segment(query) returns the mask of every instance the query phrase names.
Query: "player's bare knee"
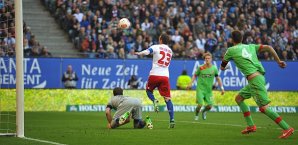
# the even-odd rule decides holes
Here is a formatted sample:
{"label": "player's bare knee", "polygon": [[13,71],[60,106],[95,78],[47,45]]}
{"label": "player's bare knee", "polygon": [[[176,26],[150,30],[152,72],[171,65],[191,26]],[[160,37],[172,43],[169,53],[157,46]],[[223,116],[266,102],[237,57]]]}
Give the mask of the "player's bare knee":
{"label": "player's bare knee", "polygon": [[134,119],[133,123],[134,125],[135,130],[136,129],[143,128],[145,125],[144,126],[145,122],[139,119]]}
{"label": "player's bare knee", "polygon": [[165,102],[167,102],[171,100],[172,99],[168,97],[164,97]]}
{"label": "player's bare knee", "polygon": [[269,105],[267,104],[268,105],[261,106],[259,107],[259,111],[263,113],[265,113],[265,111]]}
{"label": "player's bare knee", "polygon": [[235,97],[236,104],[237,103],[238,104],[242,102],[243,100],[244,102],[244,98],[242,96],[238,95]]}
{"label": "player's bare knee", "polygon": [[211,105],[207,105],[206,108],[207,109],[209,110],[213,107]]}

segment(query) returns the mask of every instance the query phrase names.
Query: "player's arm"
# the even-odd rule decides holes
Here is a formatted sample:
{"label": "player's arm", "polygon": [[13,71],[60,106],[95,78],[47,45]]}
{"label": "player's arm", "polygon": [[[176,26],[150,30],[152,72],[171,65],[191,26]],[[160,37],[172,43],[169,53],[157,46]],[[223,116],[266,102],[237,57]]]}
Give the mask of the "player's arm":
{"label": "player's arm", "polygon": [[231,55],[232,51],[231,53],[230,48],[228,48],[222,60],[220,67],[221,70],[225,70],[229,68],[230,67],[227,67],[230,60],[232,60],[232,53]]}
{"label": "player's arm", "polygon": [[283,61],[281,61],[275,50],[270,46],[268,45],[260,45],[259,49],[257,50],[260,52],[266,51],[270,52],[271,55],[273,55],[274,59],[278,64],[281,68],[285,68],[286,67],[286,63]]}
{"label": "player's arm", "polygon": [[196,79],[197,75],[195,73],[192,77],[191,82],[188,84],[187,89],[190,89],[192,86],[194,80]]}
{"label": "player's arm", "polygon": [[223,85],[220,77],[218,76],[216,76],[216,78],[217,82],[220,87],[221,91],[221,95],[223,95],[225,93]]}
{"label": "player's arm", "polygon": [[151,48],[149,48],[140,52],[135,52],[135,55],[148,55],[153,53],[153,49]]}
{"label": "player's arm", "polygon": [[111,128],[112,117],[111,112],[112,106],[111,105],[107,105],[105,112],[106,113],[106,117],[108,122],[108,126],[106,127]]}
{"label": "player's arm", "polygon": [[222,60],[220,67],[221,70],[226,70],[228,68],[227,65],[229,62],[230,61]]}

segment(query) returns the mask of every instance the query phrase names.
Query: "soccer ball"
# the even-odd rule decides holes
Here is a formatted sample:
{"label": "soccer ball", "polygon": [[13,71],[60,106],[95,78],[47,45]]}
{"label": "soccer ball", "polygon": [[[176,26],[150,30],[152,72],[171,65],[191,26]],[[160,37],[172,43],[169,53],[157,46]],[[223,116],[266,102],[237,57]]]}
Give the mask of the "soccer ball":
{"label": "soccer ball", "polygon": [[119,20],[119,22],[118,27],[122,29],[128,29],[131,25],[130,21],[126,18],[123,18]]}
{"label": "soccer ball", "polygon": [[153,129],[153,125],[154,124],[150,123],[148,124],[147,125],[148,130],[149,129]]}

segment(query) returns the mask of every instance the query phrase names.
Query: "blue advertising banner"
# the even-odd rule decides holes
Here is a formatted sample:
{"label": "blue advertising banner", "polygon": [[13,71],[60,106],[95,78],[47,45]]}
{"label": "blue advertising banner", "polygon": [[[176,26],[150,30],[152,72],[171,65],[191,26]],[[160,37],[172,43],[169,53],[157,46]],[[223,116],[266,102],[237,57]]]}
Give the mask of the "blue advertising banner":
{"label": "blue advertising banner", "polygon": [[[59,82],[61,75],[61,69],[60,65],[61,61],[60,59],[46,59],[28,58],[24,58],[24,82],[25,88],[58,88],[60,87]],[[11,58],[0,58],[0,88],[15,88],[16,80],[15,73],[16,75],[16,63],[15,59]]]}
{"label": "blue advertising banner", "polygon": [[[76,73],[79,79],[77,83],[77,88],[86,89],[92,89],[96,88],[101,89],[110,89],[116,87],[128,88],[128,81],[132,75],[136,75],[138,79],[140,89],[144,89],[146,85],[149,72],[152,64],[152,60],[119,60],[99,59],[51,58],[24,58],[24,80],[25,88],[64,88],[63,84],[61,80],[63,72],[65,72],[68,65],[72,65],[73,69]],[[298,82],[295,75],[298,74],[298,62],[287,62],[287,68],[283,69],[279,68],[276,62],[266,61],[262,63],[266,71],[265,78],[266,76],[266,86],[268,90],[283,91],[298,91]],[[239,90],[247,84],[247,80],[232,62],[229,64],[230,68],[224,71],[219,70],[219,74],[226,90]],[[176,81],[178,77],[185,68],[190,76],[195,72],[199,65],[204,64],[203,60],[172,60],[170,66],[170,84],[172,89],[176,89]],[[15,59],[11,58],[0,58],[0,88],[15,88],[15,82],[16,84],[15,75],[16,69]],[[219,68],[220,65],[220,61],[214,61],[213,64]],[[196,81],[193,86],[195,89]]]}

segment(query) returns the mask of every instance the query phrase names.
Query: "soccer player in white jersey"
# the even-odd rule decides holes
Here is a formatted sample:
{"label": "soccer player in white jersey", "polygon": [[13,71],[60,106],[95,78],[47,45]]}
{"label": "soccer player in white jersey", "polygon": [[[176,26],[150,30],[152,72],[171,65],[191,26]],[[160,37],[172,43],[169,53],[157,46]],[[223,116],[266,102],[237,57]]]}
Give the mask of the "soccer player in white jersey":
{"label": "soccer player in white jersey", "polygon": [[171,101],[170,89],[169,76],[169,68],[168,70],[173,53],[172,51],[167,44],[170,42],[170,37],[166,34],[161,34],[159,38],[159,43],[161,44],[151,46],[147,49],[143,51],[134,53],[137,55],[146,55],[153,54],[153,58],[152,67],[148,80],[146,88],[146,93],[149,98],[153,103],[155,112],[159,112],[158,104],[158,100],[154,98],[153,91],[156,88],[158,88],[160,95],[164,97],[165,103],[166,103],[170,118],[170,121],[169,128],[174,128],[175,125],[174,120],[174,114],[173,105]]}

